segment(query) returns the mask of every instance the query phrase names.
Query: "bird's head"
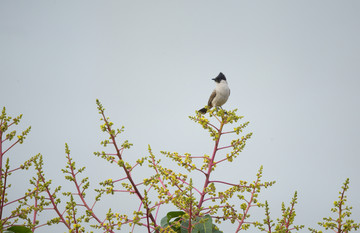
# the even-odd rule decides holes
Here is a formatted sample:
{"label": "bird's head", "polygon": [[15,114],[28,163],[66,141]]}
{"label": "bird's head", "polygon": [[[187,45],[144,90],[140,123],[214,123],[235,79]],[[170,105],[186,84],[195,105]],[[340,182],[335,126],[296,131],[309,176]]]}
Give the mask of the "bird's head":
{"label": "bird's head", "polygon": [[221,71],[217,77],[212,79],[213,80],[218,83],[219,83],[223,80],[226,81],[226,77],[225,76]]}

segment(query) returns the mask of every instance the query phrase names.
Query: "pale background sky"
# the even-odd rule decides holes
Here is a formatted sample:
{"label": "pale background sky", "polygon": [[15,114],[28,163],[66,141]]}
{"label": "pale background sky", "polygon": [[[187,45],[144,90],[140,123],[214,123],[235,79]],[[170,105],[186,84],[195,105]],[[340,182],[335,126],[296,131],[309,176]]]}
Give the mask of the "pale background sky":
{"label": "pale background sky", "polygon": [[[99,98],[107,110],[107,114],[117,126],[125,125],[124,138],[135,144],[126,154],[133,159],[147,155],[147,144],[151,145],[155,154],[160,155],[159,150],[186,152],[195,154],[210,153],[213,145],[202,128],[187,118],[205,104],[214,86],[212,79],[221,71],[226,75],[231,89],[231,96],[224,109],[237,109],[250,123],[248,128],[254,135],[236,161],[226,167],[219,168],[219,178],[253,180],[260,165],[264,166],[264,180],[277,180],[276,185],[263,193],[262,200],[269,200],[273,219],[280,217],[281,201],[289,202],[297,189],[299,195],[296,222],[313,228],[324,217],[330,216],[330,209],[346,177],[350,178],[349,204],[354,207],[352,217],[360,223],[359,133],[360,129],[359,94],[360,80],[360,2],[355,0],[339,1],[326,0],[310,1],[239,1],[8,1],[0,0],[0,106],[6,106],[10,115],[25,114],[20,129],[31,124],[32,130],[24,144],[16,147],[11,155],[15,165],[38,153],[44,154],[46,177],[63,186],[63,191],[71,190],[60,171],[65,165],[64,143],[68,142],[78,166],[87,166],[86,175],[90,175],[93,189],[100,180],[114,177],[119,172],[91,153],[102,149],[99,144],[102,137],[95,99]],[[132,210],[133,204],[125,199],[114,198],[111,208]],[[16,186],[27,186],[26,173],[14,177]],[[223,232],[233,232],[231,225],[222,225]],[[111,206],[106,201],[98,210],[103,212]],[[59,225],[55,229],[61,232],[66,229]],[[43,228],[37,232],[46,232],[53,228]],[[258,232],[254,228],[248,232]]]}

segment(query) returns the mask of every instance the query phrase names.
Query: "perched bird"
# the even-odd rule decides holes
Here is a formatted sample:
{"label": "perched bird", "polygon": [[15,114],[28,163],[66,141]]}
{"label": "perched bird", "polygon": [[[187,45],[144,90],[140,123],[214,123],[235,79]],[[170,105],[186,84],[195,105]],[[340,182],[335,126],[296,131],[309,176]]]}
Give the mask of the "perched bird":
{"label": "perched bird", "polygon": [[213,79],[211,79],[215,81],[216,86],[209,99],[208,102],[207,106],[199,110],[200,114],[204,114],[208,111],[207,110],[212,108],[213,107],[221,107],[222,105],[226,103],[230,94],[230,90],[227,83],[226,78],[224,74],[220,72],[218,76],[217,77]]}

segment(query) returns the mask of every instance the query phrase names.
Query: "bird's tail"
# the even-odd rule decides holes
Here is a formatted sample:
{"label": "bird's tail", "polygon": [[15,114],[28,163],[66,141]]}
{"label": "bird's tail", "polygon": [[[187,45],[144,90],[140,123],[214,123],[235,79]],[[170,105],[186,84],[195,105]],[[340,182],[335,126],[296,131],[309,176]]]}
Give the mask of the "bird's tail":
{"label": "bird's tail", "polygon": [[207,108],[205,107],[197,111],[200,112],[198,113],[205,114],[207,112]]}

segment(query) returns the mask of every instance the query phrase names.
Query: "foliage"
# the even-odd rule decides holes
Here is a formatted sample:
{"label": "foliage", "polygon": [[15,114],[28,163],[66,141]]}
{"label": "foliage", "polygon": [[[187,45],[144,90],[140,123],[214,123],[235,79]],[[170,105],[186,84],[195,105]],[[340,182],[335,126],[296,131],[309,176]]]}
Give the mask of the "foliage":
{"label": "foliage", "polygon": [[271,220],[268,202],[266,200],[265,205],[265,219],[263,220],[263,224],[259,223],[258,222],[257,226],[261,231],[270,232],[283,232],[285,233],[290,232],[294,230],[299,230],[305,227],[303,226],[305,225],[293,225],[296,214],[295,211],[295,204],[297,204],[297,192],[295,192],[294,196],[291,202],[289,207],[285,207],[285,205],[283,202],[281,209],[282,213],[282,217],[277,219],[277,223],[275,224],[273,220]]}
{"label": "foliage", "polygon": [[[323,218],[324,222],[319,222],[318,225],[322,226],[326,230],[330,229],[334,232],[339,233],[346,233],[351,231],[352,230],[356,230],[360,228],[360,224],[355,222],[354,220],[347,218],[350,218],[351,212],[352,207],[346,206],[345,205],[347,198],[345,194],[346,192],[349,188],[349,178],[347,178],[345,182],[343,184],[342,189],[339,193],[339,200],[333,203],[334,207],[332,209],[331,207],[331,212],[335,213],[336,217],[336,219],[332,218],[333,217]],[[314,230],[316,229],[309,228],[310,231],[314,233],[322,233],[322,231]]]}
{"label": "foliage", "polygon": [[[21,196],[16,197],[9,200],[8,195],[9,191],[12,186],[10,178],[13,173],[19,170],[28,170],[32,165],[34,163],[40,159],[39,155],[32,157],[16,168],[11,168],[8,153],[15,145],[23,143],[32,128],[29,127],[19,134],[18,134],[16,130],[9,131],[16,125],[18,125],[22,117],[22,114],[14,118],[7,116],[6,109],[7,108],[3,107],[0,118],[0,178],[0,231],[2,232],[6,229],[15,229],[10,227],[16,226],[20,220],[24,220],[30,228],[34,229],[37,224],[36,213],[41,210],[38,205],[41,200],[38,187],[36,185],[39,181],[39,177],[34,177],[30,180],[30,184],[35,188],[29,188],[28,191]],[[5,216],[5,209],[9,209],[10,215]],[[29,215],[34,212],[34,217]],[[30,203],[30,199],[35,202]]]}
{"label": "foliage", "polygon": [[4,233],[32,233],[32,231],[28,228],[24,226],[13,226],[4,231]]}
{"label": "foliage", "polygon": [[[61,192],[61,186],[53,186],[51,180],[46,179],[43,169],[43,159],[41,154],[32,157],[17,168],[10,168],[10,160],[6,153],[17,144],[22,144],[30,131],[30,127],[19,134],[8,130],[20,122],[22,115],[14,118],[8,116],[4,107],[0,119],[0,173],[1,177],[0,186],[0,232],[33,232],[37,229],[46,225],[61,224],[67,228],[69,232],[89,232],[89,229],[104,232],[115,232],[127,224],[134,233],[139,226],[150,232],[208,232],[219,233],[222,222],[226,221],[232,223],[235,232],[247,230],[253,227],[266,232],[289,232],[302,229],[304,225],[294,225],[297,191],[287,208],[283,202],[281,209],[283,215],[275,222],[271,219],[268,201],[261,203],[259,197],[261,191],[273,185],[274,181],[266,182],[262,181],[263,167],[260,167],[253,181],[239,180],[235,182],[214,179],[214,174],[220,166],[235,161],[253,133],[243,134],[249,122],[242,122],[243,117],[236,114],[236,110],[230,111],[215,108],[208,111],[208,117],[197,112],[195,116],[190,116],[191,120],[198,124],[209,133],[213,146],[211,154],[193,155],[189,153],[181,154],[177,152],[160,151],[160,156],[155,154],[149,145],[149,156],[138,158],[135,163],[127,160],[126,151],[133,146],[128,140],[120,139],[125,127],[115,128],[113,123],[105,114],[105,109],[97,99],[97,108],[101,118],[100,130],[107,136],[100,144],[105,148],[93,154],[101,158],[119,170],[119,176],[105,179],[96,187],[91,190],[89,178],[85,174],[85,167],[78,166],[72,157],[69,146],[65,142],[65,155],[67,163],[62,171],[66,180],[73,184],[74,190]],[[335,202],[332,212],[338,213],[338,219],[324,218],[325,223],[318,223],[326,229],[339,229],[335,232],[346,232],[360,227],[352,220],[344,220],[350,216],[351,207],[344,207],[349,180],[344,183],[339,202]],[[139,203],[131,215],[113,211],[110,207],[105,215],[96,212],[95,208],[105,195],[117,195],[121,193],[127,193]],[[10,177],[13,172],[30,169],[36,174],[30,179],[27,191],[21,196],[8,200],[8,192],[11,187]],[[260,222],[250,215],[254,208],[265,208],[265,218]],[[146,164],[153,174],[138,182],[138,181],[141,167]],[[46,216],[45,211],[57,214],[55,218],[49,219],[45,222],[40,221],[39,216]],[[166,157],[178,166],[164,167],[162,161]],[[160,208],[175,208],[164,216],[159,216]],[[322,232],[311,229],[312,232]]]}

